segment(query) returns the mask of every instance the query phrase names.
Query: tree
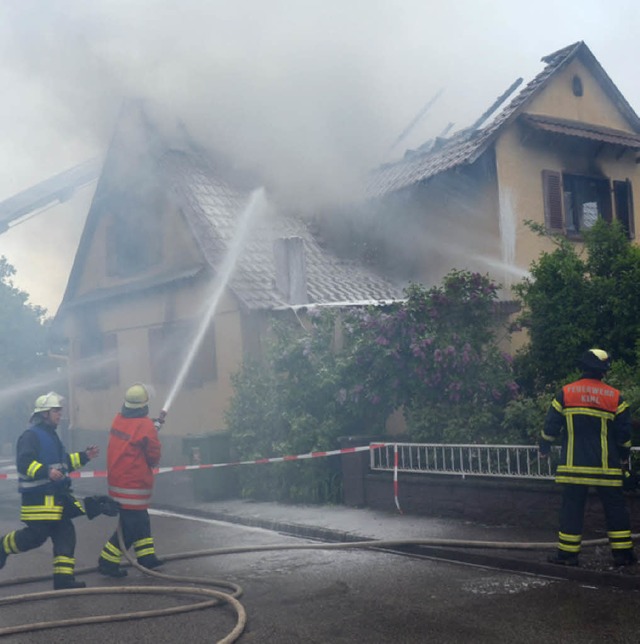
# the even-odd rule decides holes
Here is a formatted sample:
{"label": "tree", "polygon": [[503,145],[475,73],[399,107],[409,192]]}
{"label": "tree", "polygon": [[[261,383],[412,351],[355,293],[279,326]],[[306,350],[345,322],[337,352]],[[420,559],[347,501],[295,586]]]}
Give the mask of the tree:
{"label": "tree", "polygon": [[[621,360],[633,366],[637,365],[636,343],[640,337],[640,300],[636,290],[640,279],[640,248],[632,244],[619,222],[611,224],[600,219],[592,228],[584,233],[584,250],[579,254],[576,244],[564,238],[556,237],[556,250],[543,254],[531,266],[531,277],[513,288],[521,302],[522,312],[518,322],[529,333],[529,343],[516,357],[515,364],[518,381],[528,393],[542,392],[566,379],[576,367],[577,356],[584,350],[595,346],[604,348],[617,360]],[[532,226],[539,234],[543,232],[538,227]]]}
{"label": "tree", "polygon": [[40,391],[38,381],[50,367],[46,351],[45,309],[28,303],[28,294],[13,286],[12,278],[15,274],[15,269],[4,256],[0,256],[0,442],[14,442],[18,434],[23,430],[34,400]]}

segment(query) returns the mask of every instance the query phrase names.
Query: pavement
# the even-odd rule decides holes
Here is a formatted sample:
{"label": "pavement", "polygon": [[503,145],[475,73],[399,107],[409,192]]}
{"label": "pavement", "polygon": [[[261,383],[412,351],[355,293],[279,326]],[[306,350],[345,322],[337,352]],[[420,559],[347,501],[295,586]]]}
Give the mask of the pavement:
{"label": "pavement", "polygon": [[[202,517],[236,524],[262,528],[288,535],[332,543],[363,541],[385,542],[402,540],[413,544],[375,546],[415,556],[428,557],[554,578],[568,579],[592,586],[609,586],[640,591],[640,565],[615,568],[604,534],[585,535],[585,539],[603,539],[605,545],[583,546],[579,568],[550,564],[546,560],[548,554],[554,552],[557,533],[546,528],[524,528],[511,525],[492,525],[458,519],[412,515],[339,505],[294,505],[272,502],[260,502],[242,499],[206,500],[195,498],[193,481],[188,471],[156,477],[152,508],[156,510]],[[74,484],[77,498],[96,493],[105,494],[104,479],[78,479]],[[494,542],[495,547],[478,547],[477,541]],[[539,544],[535,547],[512,547],[513,544]],[[463,541],[461,545],[444,544],[444,540]],[[437,540],[427,544],[423,540]]]}
{"label": "pavement", "polygon": [[[331,542],[376,541],[382,548],[416,556],[427,557],[561,579],[568,579],[592,586],[610,586],[631,590],[640,590],[640,565],[617,568],[613,564],[608,545],[588,546],[583,548],[580,568],[552,565],[546,561],[548,554],[555,551],[556,534],[542,529],[525,529],[506,525],[494,526],[447,518],[408,515],[339,505],[293,505],[271,502],[258,502],[240,499],[207,501],[183,498],[179,505],[170,503],[154,503],[155,510],[199,516],[231,523],[262,528],[303,538]],[[477,541],[492,542],[497,547],[478,547]],[[529,548],[513,548],[513,543],[529,544]],[[458,545],[444,544],[450,540],[463,541]],[[402,541],[402,544],[390,545],[390,541]],[[603,538],[604,534],[590,537]]]}

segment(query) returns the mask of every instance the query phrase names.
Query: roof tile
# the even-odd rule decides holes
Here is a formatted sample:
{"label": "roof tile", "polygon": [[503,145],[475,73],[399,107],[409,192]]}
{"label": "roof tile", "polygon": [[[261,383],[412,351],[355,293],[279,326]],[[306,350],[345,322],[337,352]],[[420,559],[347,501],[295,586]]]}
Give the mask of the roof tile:
{"label": "roof tile", "polygon": [[[288,303],[275,287],[275,264],[272,245],[276,238],[296,236],[303,239],[309,304],[325,304],[341,302],[386,301],[403,297],[400,288],[358,263],[338,258],[321,246],[320,241],[310,230],[306,222],[301,219],[271,213],[255,222],[241,252],[229,285],[242,302],[250,309],[269,309],[286,307]],[[214,270],[222,261],[234,238],[238,218],[247,204],[250,196],[250,192],[237,189],[222,179],[210,168],[206,159],[181,152],[168,152],[161,163],[167,182],[172,186],[181,207],[207,261]]]}

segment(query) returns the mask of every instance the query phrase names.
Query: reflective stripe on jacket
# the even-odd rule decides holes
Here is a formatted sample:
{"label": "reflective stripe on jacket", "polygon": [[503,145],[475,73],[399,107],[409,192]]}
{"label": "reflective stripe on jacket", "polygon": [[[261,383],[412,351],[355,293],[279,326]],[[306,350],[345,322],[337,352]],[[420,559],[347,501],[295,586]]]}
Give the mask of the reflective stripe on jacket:
{"label": "reflective stripe on jacket", "polygon": [[556,482],[563,483],[617,487],[622,486],[621,460],[627,459],[631,445],[630,437],[631,423],[629,408],[618,390],[596,379],[583,378],[563,387],[554,399],[548,412],[541,438],[541,451],[548,451],[550,444],[558,440],[562,441],[562,456],[556,472]]}
{"label": "reflective stripe on jacket", "polygon": [[24,521],[49,520],[61,520],[65,505],[75,501],[71,495],[71,480],[67,477],[60,481],[54,482],[49,479],[49,467],[55,467],[65,473],[78,469],[89,461],[88,457],[82,452],[67,453],[54,427],[39,422],[25,431],[18,440],[16,459],[18,474],[18,485],[22,498],[22,504],[20,518]]}
{"label": "reflective stripe on jacket", "polygon": [[119,502],[124,509],[142,510],[148,508],[153,489],[154,481],[153,468],[159,464],[161,453],[161,447],[154,424],[149,417],[128,418],[118,413],[112,424],[107,452],[108,483],[110,496]]}

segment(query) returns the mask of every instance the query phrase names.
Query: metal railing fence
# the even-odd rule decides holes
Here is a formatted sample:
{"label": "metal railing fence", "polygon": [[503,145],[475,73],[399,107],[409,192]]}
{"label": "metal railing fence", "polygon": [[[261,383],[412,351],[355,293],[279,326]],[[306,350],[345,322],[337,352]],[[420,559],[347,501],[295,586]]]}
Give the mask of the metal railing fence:
{"label": "metal railing fence", "polygon": [[398,472],[439,474],[463,476],[501,477],[530,479],[553,479],[560,452],[559,448],[553,448],[551,456],[545,460],[539,457],[537,446],[527,445],[498,445],[397,443],[370,450],[370,466],[372,471],[394,471],[395,455],[395,444],[398,451]]}
{"label": "metal railing fence", "polygon": [[[556,467],[560,457],[560,447],[553,447],[549,458],[541,459],[536,445],[499,445],[408,443],[389,444],[370,450],[370,468],[374,471],[395,471],[395,446],[399,454],[397,472],[440,474],[446,475],[494,477],[545,480],[553,480]],[[632,447],[632,458],[637,463],[640,459],[640,447]]]}

